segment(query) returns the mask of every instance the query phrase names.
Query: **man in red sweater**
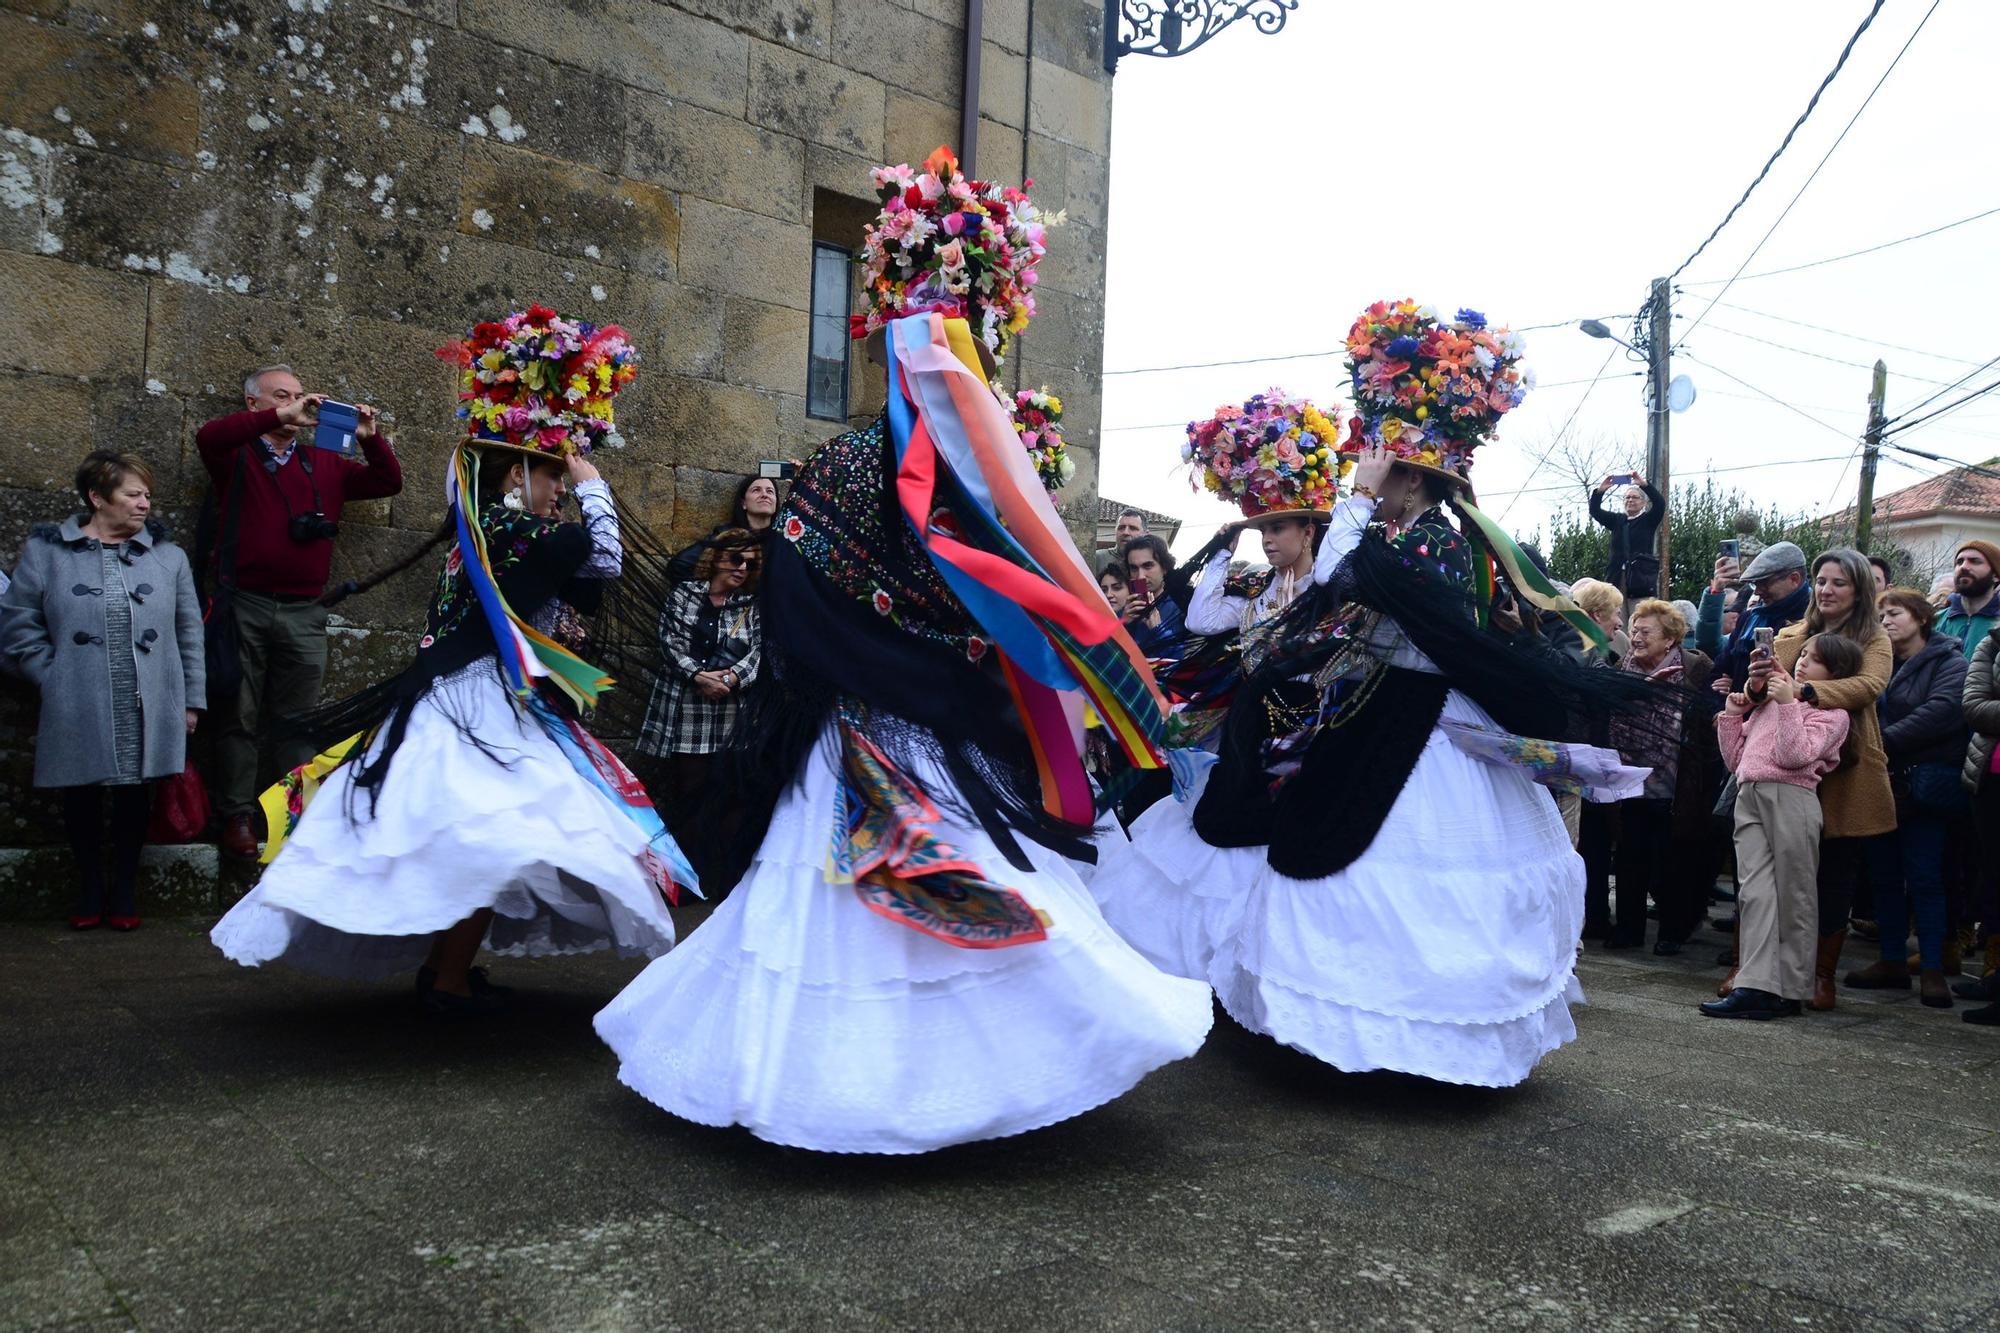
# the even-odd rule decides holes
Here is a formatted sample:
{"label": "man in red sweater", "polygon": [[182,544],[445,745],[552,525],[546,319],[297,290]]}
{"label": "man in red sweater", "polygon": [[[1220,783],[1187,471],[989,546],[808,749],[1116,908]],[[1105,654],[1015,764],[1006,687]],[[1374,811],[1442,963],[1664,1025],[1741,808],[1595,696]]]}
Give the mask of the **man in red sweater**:
{"label": "man in red sweater", "polygon": [[[326,664],[327,609],[317,604],[329,578],[333,541],[345,502],[395,496],[402,488],[401,468],[388,440],[378,432],[374,407],[359,405],[357,435],[366,464],[312,446],[311,431],[322,395],[307,393],[289,366],[273,365],[253,371],[244,381],[246,411],[208,422],[197,431],[196,444],[213,481],[220,518],[216,581],[228,594],[240,646],[243,677],[237,701],[218,738],[218,805],[223,818],[222,850],[229,856],[248,859],[259,854],[255,825],[259,748],[270,723],[316,705]],[[274,741],[279,774],[312,758],[309,743]]]}

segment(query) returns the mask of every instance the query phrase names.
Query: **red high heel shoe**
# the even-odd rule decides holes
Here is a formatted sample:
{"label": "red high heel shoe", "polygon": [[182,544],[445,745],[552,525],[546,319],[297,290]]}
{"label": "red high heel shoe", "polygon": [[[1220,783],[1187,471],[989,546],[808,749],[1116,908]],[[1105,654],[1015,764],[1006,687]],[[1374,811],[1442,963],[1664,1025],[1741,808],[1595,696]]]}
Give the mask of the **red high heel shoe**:
{"label": "red high heel shoe", "polygon": [[137,916],[120,916],[114,915],[105,918],[105,922],[111,929],[122,932],[130,932],[139,928],[142,920]]}
{"label": "red high heel shoe", "polygon": [[93,929],[99,926],[102,920],[101,915],[72,915],[69,919],[70,929],[79,931]]}

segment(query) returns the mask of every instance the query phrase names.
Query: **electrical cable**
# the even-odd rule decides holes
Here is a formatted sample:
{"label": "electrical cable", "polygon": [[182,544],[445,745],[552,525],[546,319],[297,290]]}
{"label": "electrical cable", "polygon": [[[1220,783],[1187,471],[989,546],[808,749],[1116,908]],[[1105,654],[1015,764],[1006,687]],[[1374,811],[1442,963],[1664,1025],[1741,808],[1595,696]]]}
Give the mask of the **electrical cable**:
{"label": "electrical cable", "polygon": [[2000,355],[1997,355],[1960,378],[1891,416],[1884,422],[1885,426],[1893,425],[1907,417],[1912,413],[1920,410],[1952,390],[1957,388],[1989,368],[2000,362]]}
{"label": "electrical cable", "polygon": [[2000,206],[1967,217],[1923,231],[1859,249],[1794,265],[1742,275],[1729,279],[1689,280],[1679,284],[1684,287],[1695,287],[1723,285],[1736,281],[1747,281],[1797,272],[1866,255],[1926,238],[2000,214]]}
{"label": "electrical cable", "polygon": [[1716,372],[1768,400],[1837,435],[1844,440],[1855,440],[1857,436],[1808,413],[1801,408],[1718,366],[1707,362],[1690,352],[1681,352],[1687,359]]}
{"label": "electrical cable", "polygon": [[[1710,332],[1719,332],[1798,355],[1860,370],[1872,370],[1872,365],[1830,356],[1758,336],[1724,326],[1708,325]],[[1908,374],[1899,374],[1900,378],[1913,380],[1919,383],[1948,386],[1947,382]]]}
{"label": "electrical cable", "polygon": [[1935,462],[1947,464],[1954,470],[1960,470],[1991,478],[2000,479],[2000,472],[1982,465],[1969,463],[1928,452],[1904,445],[1891,443],[1886,447]]}
{"label": "electrical cable", "polygon": [[1716,303],[1724,308],[1874,346],[1964,365],[1974,365],[1969,359],[1891,343],[1756,309],[1718,300]]}
{"label": "electrical cable", "polygon": [[[1714,298],[1675,340],[1677,347],[1697,328],[1789,215],[1862,116],[1942,2],[1935,0],[1847,123],[1791,199]],[[1881,7],[1879,1],[1863,25],[1864,29]]]}
{"label": "electrical cable", "polygon": [[[1569,417],[1551,439],[1550,443],[1533,465],[1526,480],[1531,482],[1555,450],[1576,420],[1596,385],[1605,375],[1620,349],[1615,343],[1608,353],[1597,375],[1579,398]],[[1511,510],[1513,501],[1511,499],[1498,518],[1503,522]]]}
{"label": "electrical cable", "polygon": [[[1128,425],[1100,427],[1099,434],[1156,429],[1168,427],[1183,428],[1190,423],[1187,419]],[[1571,380],[1535,385],[1533,391],[1537,392],[1583,384],[1594,384],[1599,377],[1587,377]],[[1622,372],[1619,377],[1639,377],[1643,372]]]}
{"label": "electrical cable", "polygon": [[1924,423],[1939,418],[1972,401],[2000,389],[2000,380],[1996,380],[1924,415],[1911,420],[1897,419],[1903,423],[1890,430],[1884,430],[1882,438],[1886,439],[1903,433]]}
{"label": "electrical cable", "polygon": [[[1150,373],[1159,373],[1321,358],[1346,355],[1345,347],[1326,351],[1288,354],[1176,365],[1126,368],[1102,371],[1101,375],[1106,377]],[[1577,318],[1508,329],[1512,333],[1526,333],[1551,329],[1573,327],[1582,321]],[[1603,319],[1618,319],[1626,316],[1604,316]]]}
{"label": "electrical cable", "polygon": [[[1712,467],[1702,470],[1698,475],[1704,477],[1779,467],[1817,464],[1843,460],[1851,455],[1828,455],[1813,458],[1771,461],[1718,468]],[[1482,498],[1490,500],[1498,496],[1516,496],[1526,494],[1543,494],[1574,489],[1574,483],[1565,483],[1519,490],[1485,493]]]}
{"label": "electrical cable", "polygon": [[1834,65],[1813,93],[1805,109],[1787,132],[1782,141],[1740,197],[1714,229],[1669,276],[1669,281],[1679,276],[1727,226],[1785,151],[1818,104],[1821,97],[1841,71],[1859,39],[1882,9],[1885,0],[1875,0],[1873,6],[1843,47]]}

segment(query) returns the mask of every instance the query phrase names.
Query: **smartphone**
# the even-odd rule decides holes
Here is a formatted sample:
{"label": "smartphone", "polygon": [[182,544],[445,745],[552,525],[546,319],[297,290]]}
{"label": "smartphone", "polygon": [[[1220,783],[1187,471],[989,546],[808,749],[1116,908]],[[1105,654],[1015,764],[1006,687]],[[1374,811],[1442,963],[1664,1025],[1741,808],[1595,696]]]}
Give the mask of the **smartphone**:
{"label": "smartphone", "polygon": [[1756,651],[1767,656],[1772,655],[1775,635],[1775,629],[1770,626],[1758,626],[1754,631],[1754,639],[1756,647]]}
{"label": "smartphone", "polygon": [[1621,485],[1630,485],[1634,483],[1635,479],[1635,474],[1615,474],[1611,479],[1613,483]]}
{"label": "smartphone", "polygon": [[1149,597],[1149,581],[1145,575],[1133,575],[1128,582],[1128,589],[1131,600],[1142,601]]}
{"label": "smartphone", "polygon": [[789,461],[763,460],[759,462],[757,477],[776,480],[789,480],[794,478],[797,465]]}
{"label": "smartphone", "polygon": [[348,457],[354,457],[360,451],[355,433],[360,422],[356,406],[329,399],[322,399],[319,405],[313,440],[314,446]]}
{"label": "smartphone", "polygon": [[1740,539],[1727,539],[1720,542],[1720,554],[1732,560],[1740,561]]}

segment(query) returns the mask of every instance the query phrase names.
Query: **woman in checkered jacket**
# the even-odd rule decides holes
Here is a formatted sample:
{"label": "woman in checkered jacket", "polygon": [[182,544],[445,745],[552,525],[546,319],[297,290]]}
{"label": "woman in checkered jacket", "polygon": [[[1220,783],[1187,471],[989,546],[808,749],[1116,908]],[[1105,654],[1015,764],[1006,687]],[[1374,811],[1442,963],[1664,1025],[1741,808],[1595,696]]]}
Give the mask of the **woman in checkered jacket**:
{"label": "woman in checkered jacket", "polygon": [[743,693],[758,679],[762,640],[755,576],[764,554],[757,536],[744,529],[728,529],[711,538],[697,568],[697,577],[675,585],[662,611],[659,629],[661,661],[637,744],[640,753],[665,761],[665,797],[675,812],[687,809],[709,780],[711,756],[728,746]]}

